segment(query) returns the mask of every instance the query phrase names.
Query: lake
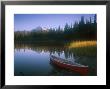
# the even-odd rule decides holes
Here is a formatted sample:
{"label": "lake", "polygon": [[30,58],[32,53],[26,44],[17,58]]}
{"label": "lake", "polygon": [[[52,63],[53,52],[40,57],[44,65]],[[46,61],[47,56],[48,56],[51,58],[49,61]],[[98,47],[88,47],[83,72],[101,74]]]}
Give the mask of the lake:
{"label": "lake", "polygon": [[[88,76],[96,76],[97,74],[97,56],[93,54],[91,54],[94,53],[94,52],[90,53],[89,52],[88,50],[89,55],[87,54],[88,55],[82,54],[84,53],[81,49],[80,54],[76,51],[75,50],[77,49],[74,49],[62,46],[41,46],[34,44],[15,44],[14,53],[14,75],[17,76],[81,76],[83,75],[78,72],[72,71],[60,68],[59,67],[55,65],[50,62],[50,55],[54,55],[61,58],[74,62],[84,65],[88,66],[89,68],[89,70],[87,74],[85,75]],[[96,49],[95,47],[95,53],[96,53]]]}

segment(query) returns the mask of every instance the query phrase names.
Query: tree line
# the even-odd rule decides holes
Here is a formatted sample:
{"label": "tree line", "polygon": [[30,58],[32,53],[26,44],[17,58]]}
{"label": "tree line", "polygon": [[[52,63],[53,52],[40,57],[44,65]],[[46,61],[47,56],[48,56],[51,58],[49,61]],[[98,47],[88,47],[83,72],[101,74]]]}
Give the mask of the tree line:
{"label": "tree line", "polygon": [[15,31],[14,34],[15,37],[14,38],[15,42],[38,42],[40,41],[45,42],[49,41],[47,42],[51,41],[49,42],[58,41],[66,41],[81,40],[97,40],[97,28],[96,15],[94,15],[94,19],[92,21],[90,16],[89,20],[86,20],[85,22],[85,18],[82,16],[80,21],[78,23],[77,20],[74,24],[68,25],[70,24],[66,23],[63,30],[60,26],[56,29],[54,28],[50,28],[46,30],[38,31]]}

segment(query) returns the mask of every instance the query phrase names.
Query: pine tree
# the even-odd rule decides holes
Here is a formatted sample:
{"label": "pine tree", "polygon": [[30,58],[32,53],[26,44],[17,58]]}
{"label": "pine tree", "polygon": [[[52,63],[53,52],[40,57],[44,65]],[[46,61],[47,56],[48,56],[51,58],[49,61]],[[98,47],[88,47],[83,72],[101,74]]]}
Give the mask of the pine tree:
{"label": "pine tree", "polygon": [[85,24],[84,21],[84,16],[82,16],[81,19],[80,24]]}
{"label": "pine tree", "polygon": [[96,13],[94,16],[94,23],[98,23],[95,21],[97,20]]}

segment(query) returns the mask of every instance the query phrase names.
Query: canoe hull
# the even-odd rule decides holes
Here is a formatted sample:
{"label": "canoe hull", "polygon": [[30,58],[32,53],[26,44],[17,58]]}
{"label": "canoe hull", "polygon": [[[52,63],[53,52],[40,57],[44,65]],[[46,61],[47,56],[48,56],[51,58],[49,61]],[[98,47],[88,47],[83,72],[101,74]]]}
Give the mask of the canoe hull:
{"label": "canoe hull", "polygon": [[75,72],[80,73],[82,75],[87,75],[88,73],[88,67],[84,67],[74,66],[67,64],[61,63],[57,61],[56,61],[52,58],[50,58],[51,62],[57,66],[61,68],[69,70]]}

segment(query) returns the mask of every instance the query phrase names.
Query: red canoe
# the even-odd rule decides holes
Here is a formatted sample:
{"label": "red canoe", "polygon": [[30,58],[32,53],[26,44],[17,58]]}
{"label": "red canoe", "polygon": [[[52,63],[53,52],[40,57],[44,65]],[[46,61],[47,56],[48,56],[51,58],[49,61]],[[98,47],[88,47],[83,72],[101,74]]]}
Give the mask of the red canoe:
{"label": "red canoe", "polygon": [[51,55],[50,59],[52,63],[58,66],[59,67],[70,70],[74,72],[77,72],[83,75],[87,75],[88,71],[88,66],[86,66],[76,63],[72,63],[71,61],[65,60],[61,58],[59,58],[55,56]]}

